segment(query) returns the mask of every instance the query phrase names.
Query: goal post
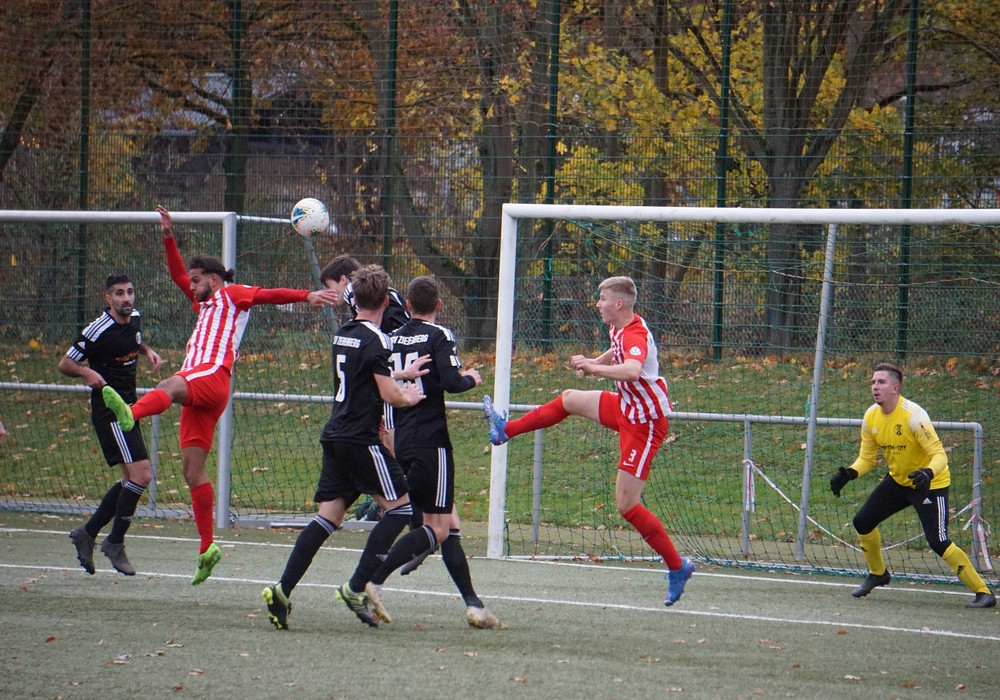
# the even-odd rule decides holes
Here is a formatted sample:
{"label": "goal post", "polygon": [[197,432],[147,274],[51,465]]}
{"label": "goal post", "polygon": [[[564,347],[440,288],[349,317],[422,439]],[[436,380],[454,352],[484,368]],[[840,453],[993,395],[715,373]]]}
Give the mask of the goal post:
{"label": "goal post", "polygon": [[[816,268],[826,267],[822,275],[823,298],[816,305],[812,354],[813,372],[808,395],[802,398],[806,412],[784,416],[771,413],[772,419],[806,428],[807,436],[800,438],[805,461],[799,463],[798,498],[789,499],[789,508],[798,510],[794,535],[795,546],[781,566],[810,568],[803,545],[806,538],[813,536],[809,508],[810,477],[817,427],[852,427],[841,436],[856,456],[858,420],[866,405],[860,397],[845,417],[821,417],[819,413],[825,327],[830,314],[831,274],[837,243],[835,237],[838,226],[871,227],[877,240],[884,227],[914,226],[931,232],[943,227],[1000,227],[1000,209],[854,209],[832,208],[801,209],[555,205],[506,203],[503,207],[500,245],[496,345],[496,373],[493,391],[494,404],[501,413],[510,409],[515,338],[520,348],[524,338],[516,336],[515,307],[524,300],[519,296],[517,271],[531,265],[532,259],[519,259],[518,227],[520,223],[547,218],[580,226],[580,221],[608,227],[629,222],[667,225],[720,223],[755,230],[782,224],[822,227],[827,244],[825,253],[818,251]],[[973,481],[969,493],[952,492],[955,503],[969,499],[971,514],[967,513],[975,542],[972,555],[977,568],[991,568],[985,538],[987,528],[980,513],[982,472],[983,426],[972,416],[960,421],[934,420],[941,430],[969,435],[968,456]],[[510,442],[492,449],[487,555],[495,558],[511,555],[511,524],[508,509]],[[669,416],[672,426],[683,421],[730,420],[736,423],[757,412],[749,405],[744,412],[676,411]],[[669,447],[665,445],[656,462],[669,462]],[[605,556],[599,552],[576,551],[568,556]],[[884,344],[871,350],[890,359]],[[933,420],[942,412],[933,405],[927,406]],[[894,283],[887,277],[881,286],[894,288]],[[515,398],[515,408],[523,408],[524,401]],[[654,465],[651,480],[657,480],[658,468]],[[856,487],[867,492],[873,484]],[[606,275],[621,273],[604,268]],[[872,352],[855,354],[867,358]],[[668,532],[672,524],[665,518]],[[913,354],[922,354],[918,346]]]}

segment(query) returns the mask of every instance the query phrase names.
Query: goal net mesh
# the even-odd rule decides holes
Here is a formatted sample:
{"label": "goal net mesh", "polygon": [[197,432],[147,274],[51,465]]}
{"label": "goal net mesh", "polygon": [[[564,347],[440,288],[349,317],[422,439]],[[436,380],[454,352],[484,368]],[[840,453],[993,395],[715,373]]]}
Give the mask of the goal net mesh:
{"label": "goal net mesh", "polygon": [[[790,417],[796,424],[674,418],[642,496],[647,507],[659,516],[681,553],[718,564],[856,573],[866,569],[851,519],[886,470],[883,463],[833,497],[828,477],[857,457],[861,429],[855,426],[821,425],[817,428],[802,553],[797,553],[809,415],[828,226],[756,224],[521,219],[518,228],[510,405],[525,407],[545,403],[564,389],[614,389],[611,381],[577,377],[568,368],[571,354],[596,356],[608,348],[608,335],[594,308],[599,281],[616,274],[633,276],[639,289],[637,309],[656,335],[660,364],[676,412]],[[986,535],[1000,507],[994,488],[997,449],[1000,306],[996,227],[932,226],[840,225],[837,230],[817,416],[859,420],[872,401],[868,385],[874,363],[888,359],[904,366],[903,394],[925,407],[934,422],[979,422],[986,431],[980,501],[974,501],[974,432],[939,428],[951,469],[949,536],[968,553],[976,545],[979,568],[995,579],[989,558],[997,554]],[[539,479],[536,446],[527,435],[508,442],[504,551],[507,555],[658,559],[616,510],[614,493],[618,436],[582,418],[571,418],[543,432]],[[954,579],[949,568],[927,548],[916,513],[909,508],[881,525],[887,560],[895,577]],[[776,265],[774,240],[778,235],[791,240],[790,253]]]}

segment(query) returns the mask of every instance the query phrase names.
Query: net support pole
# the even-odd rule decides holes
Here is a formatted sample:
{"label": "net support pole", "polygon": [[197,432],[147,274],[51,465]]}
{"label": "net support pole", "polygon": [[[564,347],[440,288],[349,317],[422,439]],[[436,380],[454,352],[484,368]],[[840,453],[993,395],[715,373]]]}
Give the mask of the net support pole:
{"label": "net support pole", "polygon": [[[970,519],[972,523],[972,542],[970,559],[974,569],[978,571],[993,570],[986,542],[986,528],[982,519],[982,460],[984,433],[982,425],[976,424],[973,434],[974,440],[973,479],[972,502],[972,515]],[[984,561],[980,563],[980,551]]]}
{"label": "net support pole", "polygon": [[[231,498],[231,480],[234,414],[231,384],[230,398],[218,424],[218,452],[216,486],[216,502],[215,519],[217,527],[231,528],[230,510]],[[225,268],[236,270],[237,226],[238,216],[230,211],[223,219],[222,226],[223,239],[222,244],[222,260]]]}
{"label": "net support pole", "polygon": [[[509,408],[513,337],[513,324],[517,235],[517,221],[508,211],[509,204],[504,204],[502,211],[498,288],[495,378],[493,399],[497,410],[504,414]],[[492,448],[491,464],[487,558],[499,558],[503,557],[503,540],[505,520],[505,505],[507,454],[507,445],[503,444]]]}
{"label": "net support pole", "polygon": [[755,508],[754,477],[752,462],[753,449],[752,444],[752,435],[753,425],[750,420],[744,419],[744,451],[743,460],[744,470],[743,493],[743,514],[741,538],[741,550],[744,558],[749,558],[750,554],[751,515]]}
{"label": "net support pole", "polygon": [[816,435],[818,406],[820,393],[820,383],[822,375],[826,332],[830,305],[833,265],[835,253],[837,228],[836,224],[829,224],[828,235],[824,266],[819,317],[817,331],[812,388],[808,408],[807,435],[800,504],[798,531],[796,542],[796,559],[800,561],[804,559],[804,545],[807,526],[811,476]]}
{"label": "net support pole", "polygon": [[151,465],[152,477],[147,488],[147,504],[149,508],[155,508],[157,500],[157,483],[159,472],[160,460],[159,455],[161,423],[161,418],[159,414],[156,414],[151,417],[151,431],[149,457]]}
{"label": "net support pole", "polygon": [[532,502],[532,541],[536,543],[539,541],[542,485],[543,473],[544,430],[535,430],[534,435],[533,481]]}

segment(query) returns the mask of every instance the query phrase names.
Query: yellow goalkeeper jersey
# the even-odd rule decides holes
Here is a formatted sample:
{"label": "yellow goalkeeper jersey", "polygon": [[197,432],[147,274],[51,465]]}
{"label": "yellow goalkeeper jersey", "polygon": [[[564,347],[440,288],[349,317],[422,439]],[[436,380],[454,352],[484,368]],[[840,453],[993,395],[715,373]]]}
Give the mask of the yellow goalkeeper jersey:
{"label": "yellow goalkeeper jersey", "polygon": [[888,466],[891,477],[901,486],[912,486],[912,480],[907,476],[915,470],[929,468],[935,473],[930,488],[942,488],[950,485],[950,474],[946,454],[925,410],[917,404],[900,396],[894,411],[886,416],[878,405],[874,404],[866,411],[861,430],[861,445],[858,457],[851,466],[861,477],[875,466],[880,448]]}

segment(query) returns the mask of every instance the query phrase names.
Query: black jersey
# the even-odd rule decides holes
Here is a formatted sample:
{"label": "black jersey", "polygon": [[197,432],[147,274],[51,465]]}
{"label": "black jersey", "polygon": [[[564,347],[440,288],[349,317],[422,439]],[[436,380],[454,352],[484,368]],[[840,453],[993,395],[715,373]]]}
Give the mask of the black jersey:
{"label": "black jersey", "polygon": [[[134,403],[136,399],[136,368],[142,340],[140,312],[133,310],[127,323],[120,324],[106,311],[82,330],[77,339],[67,352],[67,356],[79,363],[87,362],[127,403]],[[93,389],[91,396],[91,404],[94,409],[105,407],[101,389]]]}
{"label": "black jersey", "polygon": [[392,334],[393,347],[392,360],[394,368],[401,370],[413,363],[419,356],[430,355],[431,361],[423,367],[429,370],[427,374],[416,379],[426,397],[414,406],[395,409],[395,443],[397,447],[451,447],[447,424],[445,405],[445,392],[456,393],[464,392],[475,387],[475,378],[461,374],[462,365],[458,356],[455,336],[448,328],[418,319],[411,319]]}
{"label": "black jersey", "polygon": [[[388,292],[389,304],[384,310],[380,326],[381,330],[385,333],[391,333],[406,323],[410,317],[402,298],[397,290],[390,288]],[[358,310],[355,300],[352,283],[348,285],[344,292],[344,299],[351,310],[352,317],[356,317]]]}
{"label": "black jersey", "polygon": [[391,340],[372,322],[353,319],[340,327],[333,339],[333,373],[334,401],[330,419],[323,429],[321,441],[343,441],[372,445],[379,444],[379,429],[383,412],[383,403],[374,374],[390,376],[389,355]]}

